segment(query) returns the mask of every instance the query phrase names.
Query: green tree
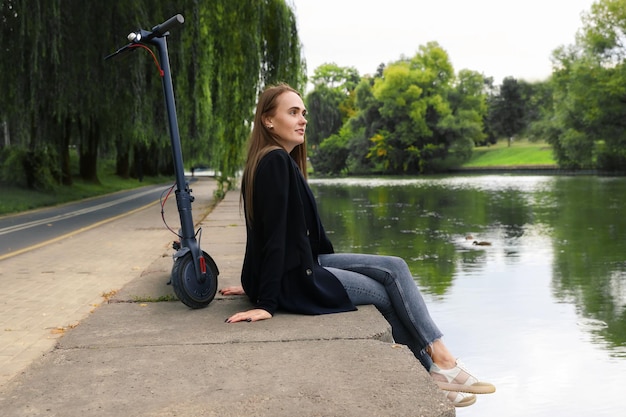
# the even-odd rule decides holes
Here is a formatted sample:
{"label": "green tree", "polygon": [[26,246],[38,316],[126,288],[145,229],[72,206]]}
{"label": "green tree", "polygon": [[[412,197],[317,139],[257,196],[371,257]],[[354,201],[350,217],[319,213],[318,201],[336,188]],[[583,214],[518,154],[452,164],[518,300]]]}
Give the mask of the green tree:
{"label": "green tree", "polygon": [[491,98],[489,109],[489,119],[490,127],[497,137],[505,137],[508,141],[509,147],[514,136],[518,135],[525,128],[525,102],[522,84],[512,77],[506,77],[499,89],[499,93]]}
{"label": "green tree", "polygon": [[[447,54],[436,42],[422,46],[413,58],[404,58],[387,66],[380,66],[378,76],[363,78],[349,94],[354,110],[351,116],[338,131],[322,142],[315,154],[317,170],[326,173],[338,173],[342,172],[361,173],[381,172],[390,173],[427,173],[441,171],[468,158],[475,143],[485,139],[483,121],[486,116],[486,104],[487,84],[483,76],[473,71],[464,70],[455,75]],[[325,68],[315,77],[325,89],[327,85],[337,85],[346,78],[333,66]]]}
{"label": "green tree", "polygon": [[97,181],[98,153],[115,149],[114,141],[123,136],[127,141],[133,120],[118,117],[121,108],[127,113],[143,107],[138,100],[149,95],[149,90],[133,96],[120,80],[128,79],[128,74],[136,74],[144,70],[145,66],[124,67],[106,66],[102,60],[105,50],[113,47],[95,28],[111,28],[115,33],[120,26],[126,32],[137,25],[136,18],[143,16],[135,3],[125,4],[120,1],[94,4],[76,1],[43,1],[3,0],[2,11],[11,10],[11,30],[2,34],[1,45],[11,51],[12,60],[3,60],[0,66],[2,89],[6,94],[1,98],[11,137],[12,153],[21,154],[20,149],[27,149],[22,164],[16,160],[15,168],[25,165],[22,173],[29,187],[52,186],[56,183],[71,184],[72,180],[69,163],[69,151],[71,144],[77,148],[79,156],[79,173],[86,180]]}
{"label": "green tree", "polygon": [[314,87],[325,86],[331,89],[340,89],[346,94],[353,90],[360,81],[361,77],[355,67],[341,67],[334,63],[325,63],[316,68],[311,79]]}
{"label": "green tree", "polygon": [[[63,76],[59,71],[61,66],[58,43],[49,41],[58,39],[59,33],[52,33],[46,37],[44,33],[57,31],[60,18],[60,5],[58,1],[51,1],[48,7],[41,9],[38,4],[28,4],[21,0],[3,1],[0,7],[2,24],[0,43],[4,57],[12,57],[1,61],[0,78],[2,84],[0,100],[0,107],[3,121],[7,124],[12,149],[5,150],[3,163],[4,175],[12,180],[21,182],[32,188],[48,188],[58,180],[58,168],[52,161],[57,160],[57,150],[49,137],[43,140],[42,136],[61,131],[57,126],[59,106],[54,102],[53,97],[59,91],[57,86],[59,78]],[[32,16],[29,20],[24,19],[25,11],[29,6]]]}
{"label": "green tree", "polygon": [[378,110],[382,120],[381,129],[371,138],[373,145],[369,154],[379,165],[382,170],[391,173],[430,172],[433,167],[430,162],[444,160],[447,156],[452,137],[448,133],[452,127],[447,117],[453,113],[448,98],[454,78],[454,72],[447,54],[437,43],[432,42],[421,47],[413,59],[406,59],[390,65],[384,70],[383,77],[376,79],[373,89],[374,96],[381,104]]}
{"label": "green tree", "polygon": [[551,114],[553,107],[553,94],[552,83],[548,80],[546,81],[540,81],[532,83],[522,83],[522,93],[524,97],[525,105],[524,117],[525,131],[530,135],[529,139],[538,139],[532,136],[532,128],[533,124],[541,120],[546,114]]}
{"label": "green tree", "polygon": [[236,1],[220,0],[217,5],[208,3],[204,8],[204,15],[207,20],[204,26],[208,31],[211,53],[207,80],[211,98],[214,123],[209,130],[211,143],[211,163],[221,174],[221,178],[225,181],[234,176],[242,164],[244,146],[249,136],[250,122],[259,91],[267,85],[285,82],[300,90],[304,86],[306,69],[300,53],[301,45],[298,37],[295,16],[284,0]]}
{"label": "green tree", "polygon": [[176,2],[165,0],[151,2],[150,7],[133,2],[115,0],[108,2],[83,2],[76,0],[0,0],[0,47],[3,53],[12,58],[0,61],[0,81],[3,94],[0,98],[0,121],[6,128],[10,149],[2,152],[4,171],[17,178],[24,177],[29,186],[48,186],[58,182],[71,183],[69,148],[74,145],[78,150],[80,176],[91,181],[97,181],[98,162],[101,157],[117,158],[117,175],[126,176],[141,169],[145,174],[172,173],[171,153],[165,120],[161,83],[151,57],[143,53],[115,63],[103,63],[103,56],[120,46],[129,30],[139,27],[148,28],[179,12],[184,13],[187,20],[183,27],[172,30],[168,39],[185,159],[194,163],[208,160],[225,178],[232,177],[240,167],[257,93],[268,83],[287,82],[301,89],[306,80],[294,13],[284,0],[217,1],[207,4],[191,0]]}
{"label": "green tree", "polygon": [[337,173],[346,168],[346,162],[349,152],[347,143],[352,133],[344,129],[343,134],[339,135],[340,130],[355,113],[355,102],[354,91],[360,80],[360,76],[355,68],[349,67],[340,67],[335,64],[327,64],[317,67],[311,79],[314,89],[305,98],[308,111],[307,140],[312,151],[310,157],[313,166],[318,173]]}
{"label": "green tree", "polygon": [[305,98],[308,111],[307,140],[313,149],[325,139],[338,132],[344,122],[350,118],[355,112],[354,97],[353,93],[360,80],[360,76],[354,67],[341,67],[333,63],[325,63],[316,68],[311,79],[314,89]]}
{"label": "green tree", "polygon": [[334,134],[324,140],[318,148],[314,152],[311,159],[317,174],[335,174],[340,173],[347,168],[347,159],[349,155],[349,150],[348,143],[350,137],[345,133]]}
{"label": "green tree", "polygon": [[592,5],[591,10],[583,16],[583,27],[579,33],[575,44],[557,49],[553,54],[555,69],[552,79],[554,94],[554,112],[546,117],[539,126],[551,143],[560,166],[571,168],[594,168],[606,170],[626,170],[626,141],[624,115],[626,111],[626,57],[623,44],[626,34],[626,0],[600,0]]}
{"label": "green tree", "polygon": [[458,73],[456,82],[448,96],[452,112],[441,124],[445,131],[450,152],[454,154],[458,163],[462,163],[470,157],[474,146],[484,141],[486,137],[483,122],[487,114],[487,106],[486,81],[480,73],[468,70],[462,70]]}
{"label": "green tree", "polygon": [[343,123],[343,119],[340,108],[340,104],[346,97],[336,89],[332,89],[324,85],[320,85],[306,96],[306,105],[308,113],[307,120],[307,143],[314,149],[325,139],[338,132]]}
{"label": "green tree", "polygon": [[[349,154],[347,160],[348,169],[352,172],[359,173],[370,173],[375,170],[375,166],[373,162],[373,158],[368,157],[370,153],[370,149],[372,145],[371,139],[379,130],[383,128],[382,119],[379,111],[382,104],[374,97],[372,89],[374,82],[374,78],[363,78],[354,91],[356,114],[347,122],[352,136],[348,144],[349,150]],[[379,66],[381,72],[380,77],[385,66]]]}

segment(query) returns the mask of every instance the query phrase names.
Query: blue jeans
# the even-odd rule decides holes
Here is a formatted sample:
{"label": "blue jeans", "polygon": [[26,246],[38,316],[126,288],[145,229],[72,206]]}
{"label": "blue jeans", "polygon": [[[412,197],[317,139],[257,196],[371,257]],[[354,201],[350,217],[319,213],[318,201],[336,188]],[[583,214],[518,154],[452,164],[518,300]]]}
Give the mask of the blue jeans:
{"label": "blue jeans", "polygon": [[425,349],[436,340],[441,338],[442,334],[433,321],[421,294],[411,274],[405,261],[399,257],[348,253],[319,255],[319,264],[334,274],[343,285],[354,305],[373,304],[391,325],[394,340],[401,344],[407,345],[427,370],[432,366],[432,361]]}

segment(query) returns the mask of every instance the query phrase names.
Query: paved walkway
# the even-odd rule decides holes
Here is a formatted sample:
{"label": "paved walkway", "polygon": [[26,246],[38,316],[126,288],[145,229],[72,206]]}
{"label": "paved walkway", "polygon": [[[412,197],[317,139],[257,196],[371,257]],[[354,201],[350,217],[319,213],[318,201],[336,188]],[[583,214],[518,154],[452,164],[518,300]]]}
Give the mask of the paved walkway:
{"label": "paved walkway", "polygon": [[[160,255],[166,258],[171,252],[167,246],[176,238],[172,233],[166,230],[161,219],[159,203],[155,203],[145,209],[86,231],[68,234],[65,239],[26,253],[0,261],[0,384],[7,381],[54,347],[59,337],[76,325],[104,301],[106,297],[140,275]],[[194,205],[194,217],[199,220],[206,216],[212,201],[212,194],[216,184],[212,181],[197,182],[200,192]],[[168,200],[166,208],[166,219],[177,230],[179,224],[174,197]]]}
{"label": "paved walkway", "polygon": [[[163,227],[158,204],[146,209],[33,251],[0,261],[0,408],[3,416],[216,416],[454,416],[454,408],[444,399],[423,368],[406,348],[391,343],[389,326],[373,307],[360,307],[358,312],[321,316],[276,315],[272,320],[255,323],[224,324],[225,317],[248,306],[245,297],[226,298],[219,296],[205,309],[191,311],[178,301],[159,301],[173,299],[173,289],[166,285],[172,264],[170,243],[175,237]],[[215,182],[205,178],[193,184],[194,214],[203,230],[202,247],[214,257],[220,270],[220,286],[238,284],[246,230],[239,210],[239,192],[232,192],[208,215]],[[167,221],[176,231],[178,223],[175,201],[166,205]]]}

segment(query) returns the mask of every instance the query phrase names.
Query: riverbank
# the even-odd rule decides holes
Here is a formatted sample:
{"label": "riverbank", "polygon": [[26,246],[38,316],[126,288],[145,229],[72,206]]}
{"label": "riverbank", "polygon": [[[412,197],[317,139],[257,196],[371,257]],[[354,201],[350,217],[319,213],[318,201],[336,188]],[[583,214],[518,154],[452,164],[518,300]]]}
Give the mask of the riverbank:
{"label": "riverbank", "polygon": [[519,166],[487,166],[461,167],[450,169],[448,173],[457,174],[455,173],[464,174],[522,174],[545,175],[598,175],[602,173],[596,170],[576,170],[562,169],[557,166],[547,165],[521,165]]}
{"label": "riverbank", "polygon": [[[30,190],[5,184],[0,184],[0,195],[5,196],[0,201],[0,216],[55,205],[123,190],[137,188],[147,184],[173,183],[173,179],[168,179],[161,177],[147,177],[141,182],[134,178],[123,179],[116,176],[113,172],[111,161],[103,166],[99,174],[100,184],[94,184],[76,180],[73,186],[60,186],[56,189],[48,191],[36,190]],[[494,145],[475,148],[471,159],[461,166],[450,170],[453,173],[479,173],[483,172],[496,173],[519,172],[531,173],[562,174],[578,174],[582,172],[569,170],[564,171],[559,169],[552,156],[551,147],[544,142],[514,141],[511,147],[505,142],[500,142]]]}

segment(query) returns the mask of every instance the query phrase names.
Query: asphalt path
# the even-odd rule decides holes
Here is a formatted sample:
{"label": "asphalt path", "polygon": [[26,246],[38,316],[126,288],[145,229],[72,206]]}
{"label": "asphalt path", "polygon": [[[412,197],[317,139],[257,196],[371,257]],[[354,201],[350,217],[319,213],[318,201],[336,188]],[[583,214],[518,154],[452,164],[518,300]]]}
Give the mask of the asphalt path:
{"label": "asphalt path", "polygon": [[[113,193],[107,195],[44,209],[35,210],[20,214],[0,217],[0,260],[7,258],[61,239],[68,235],[78,231],[92,228],[132,212],[140,210],[159,202],[160,198],[165,195],[171,186],[166,184],[141,187],[136,189]],[[173,191],[169,198],[175,198]]]}

